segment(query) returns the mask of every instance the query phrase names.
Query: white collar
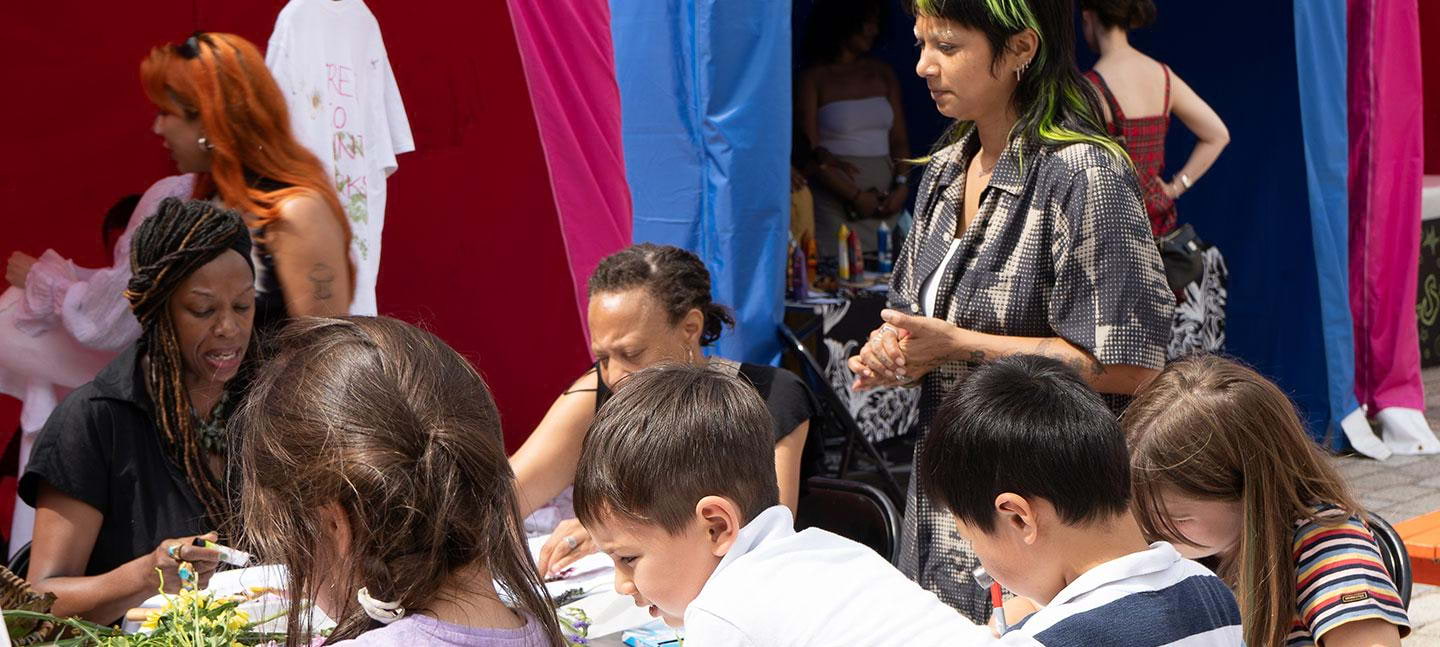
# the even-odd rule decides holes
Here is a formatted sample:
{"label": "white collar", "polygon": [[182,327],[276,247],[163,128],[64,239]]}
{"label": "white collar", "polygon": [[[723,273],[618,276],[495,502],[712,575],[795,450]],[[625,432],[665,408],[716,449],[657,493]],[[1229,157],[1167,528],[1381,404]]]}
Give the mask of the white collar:
{"label": "white collar", "polygon": [[1126,555],[1099,565],[1085,572],[1060,591],[1046,606],[1054,606],[1066,603],[1099,588],[1134,577],[1161,572],[1183,559],[1170,543],[1159,541],[1151,544],[1148,550]]}
{"label": "white collar", "polygon": [[775,505],[763,511],[740,529],[735,540],[715,570],[716,574],[734,561],[747,554],[764,542],[795,534],[793,518],[789,509],[783,505]]}

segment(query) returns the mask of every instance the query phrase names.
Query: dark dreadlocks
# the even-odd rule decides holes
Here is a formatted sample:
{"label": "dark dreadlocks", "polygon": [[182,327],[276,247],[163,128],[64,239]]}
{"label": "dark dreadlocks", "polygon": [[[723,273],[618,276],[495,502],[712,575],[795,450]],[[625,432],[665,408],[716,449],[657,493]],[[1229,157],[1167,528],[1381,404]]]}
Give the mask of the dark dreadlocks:
{"label": "dark dreadlocks", "polygon": [[[168,198],[160,203],[156,213],[143,222],[132,239],[131,276],[125,295],[143,330],[138,349],[148,360],[144,381],[155,409],[156,422],[169,457],[182,470],[210,518],[217,526],[228,519],[228,500],[221,475],[215,474],[208,464],[184,379],[184,363],[177,333],[167,306],[172,294],[187,277],[228,250],[235,250],[251,264],[251,236],[239,215],[208,202]],[[250,359],[255,357],[255,339],[252,334],[241,373],[226,385],[226,395],[214,413],[215,423],[223,426],[232,408],[222,403],[240,402]]]}

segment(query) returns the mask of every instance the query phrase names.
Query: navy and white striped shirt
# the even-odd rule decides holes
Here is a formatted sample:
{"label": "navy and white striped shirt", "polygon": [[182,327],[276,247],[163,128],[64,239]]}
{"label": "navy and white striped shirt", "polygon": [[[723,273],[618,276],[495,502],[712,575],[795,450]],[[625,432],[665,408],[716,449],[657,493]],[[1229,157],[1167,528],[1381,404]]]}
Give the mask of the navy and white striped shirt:
{"label": "navy and white striped shirt", "polygon": [[1002,639],[1002,644],[1051,647],[1237,647],[1244,644],[1240,612],[1235,598],[1223,581],[1198,563],[1182,558],[1169,543],[1157,542],[1150,549],[1101,564],[1075,579],[1046,606],[1009,630]]}

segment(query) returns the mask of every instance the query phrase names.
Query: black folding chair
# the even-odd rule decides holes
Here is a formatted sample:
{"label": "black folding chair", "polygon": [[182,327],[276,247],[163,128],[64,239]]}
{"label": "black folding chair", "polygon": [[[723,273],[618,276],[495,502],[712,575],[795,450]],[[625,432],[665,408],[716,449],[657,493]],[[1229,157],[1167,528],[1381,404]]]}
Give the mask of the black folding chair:
{"label": "black folding chair", "polygon": [[840,451],[840,460],[835,476],[842,480],[850,478],[856,450],[860,450],[866,459],[872,463],[881,485],[894,503],[902,502],[905,495],[891,471],[888,463],[874,445],[864,434],[844,403],[834,391],[818,362],[789,327],[781,324],[777,332],[785,352],[793,356],[802,369],[802,376],[819,401],[823,425],[822,435],[827,449],[838,446]]}
{"label": "black folding chair", "polygon": [[1413,587],[1413,573],[1409,555],[1403,539],[1390,523],[1373,512],[1366,512],[1365,518],[1379,548],[1380,556],[1396,587],[1403,605],[1408,609]]}
{"label": "black folding chair", "polygon": [[28,568],[30,561],[31,547],[31,543],[27,542],[11,557],[5,567],[19,577],[25,579],[28,575]]}
{"label": "black folding chair", "polygon": [[829,531],[870,547],[893,564],[898,563],[900,527],[899,513],[887,495],[874,486],[862,482],[816,476],[807,480],[807,493],[798,501],[797,530],[814,527]]}

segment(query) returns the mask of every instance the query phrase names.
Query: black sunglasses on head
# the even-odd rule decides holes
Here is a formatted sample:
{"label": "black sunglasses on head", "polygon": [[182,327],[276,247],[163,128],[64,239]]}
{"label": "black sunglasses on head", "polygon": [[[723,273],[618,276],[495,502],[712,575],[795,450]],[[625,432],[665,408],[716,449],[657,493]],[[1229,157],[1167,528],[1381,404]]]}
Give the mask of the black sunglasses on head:
{"label": "black sunglasses on head", "polygon": [[197,31],[180,45],[174,46],[177,53],[183,58],[187,60],[197,58],[200,53],[200,45],[202,42],[213,45],[208,37],[203,32]]}

